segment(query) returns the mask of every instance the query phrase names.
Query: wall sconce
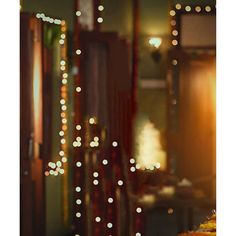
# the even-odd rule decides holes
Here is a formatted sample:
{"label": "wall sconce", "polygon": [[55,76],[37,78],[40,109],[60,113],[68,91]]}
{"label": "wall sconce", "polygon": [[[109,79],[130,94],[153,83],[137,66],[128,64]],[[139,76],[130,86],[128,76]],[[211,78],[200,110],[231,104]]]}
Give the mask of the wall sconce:
{"label": "wall sconce", "polygon": [[149,42],[148,40],[150,46],[152,47],[151,55],[153,59],[155,62],[159,62],[160,58],[161,58],[160,47],[162,43],[162,39],[159,37],[153,37],[149,38]]}

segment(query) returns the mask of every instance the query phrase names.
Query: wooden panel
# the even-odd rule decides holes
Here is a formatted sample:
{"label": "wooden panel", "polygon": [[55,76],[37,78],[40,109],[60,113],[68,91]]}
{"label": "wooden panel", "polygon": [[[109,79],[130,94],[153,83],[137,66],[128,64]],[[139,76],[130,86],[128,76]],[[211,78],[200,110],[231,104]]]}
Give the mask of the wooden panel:
{"label": "wooden panel", "polygon": [[190,179],[198,186],[204,190],[208,195],[212,195],[215,163],[215,109],[215,59],[206,59],[202,58],[200,59],[187,59],[182,62],[180,69],[180,80],[179,103],[179,148],[180,154],[178,162],[178,172],[181,177],[186,177]]}

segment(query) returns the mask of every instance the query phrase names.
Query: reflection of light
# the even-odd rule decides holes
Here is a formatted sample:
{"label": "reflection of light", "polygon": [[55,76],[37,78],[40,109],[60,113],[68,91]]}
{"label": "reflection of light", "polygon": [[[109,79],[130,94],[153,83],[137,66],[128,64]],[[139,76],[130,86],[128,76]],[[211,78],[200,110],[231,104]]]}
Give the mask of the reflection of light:
{"label": "reflection of light", "polygon": [[99,181],[98,180],[94,180],[93,183],[94,185],[98,185],[99,183]]}
{"label": "reflection of light", "polygon": [[162,39],[158,37],[153,37],[149,39],[149,43],[150,45],[156,47],[154,48],[159,48],[162,42]]}
{"label": "reflection of light", "polygon": [[96,217],[95,220],[96,222],[100,222],[101,220],[101,218],[100,217]]}
{"label": "reflection of light", "polygon": [[123,185],[123,181],[121,180],[119,180],[118,183],[119,186],[122,186]]}
{"label": "reflection of light", "polygon": [[135,236],[141,236],[141,233],[137,232]]}

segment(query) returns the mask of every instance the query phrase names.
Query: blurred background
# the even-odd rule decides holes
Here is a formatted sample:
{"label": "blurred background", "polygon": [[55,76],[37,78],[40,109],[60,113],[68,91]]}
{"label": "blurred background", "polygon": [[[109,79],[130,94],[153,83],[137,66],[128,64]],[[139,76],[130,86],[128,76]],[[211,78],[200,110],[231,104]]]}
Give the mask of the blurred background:
{"label": "blurred background", "polygon": [[20,80],[21,102],[20,122],[21,148],[20,152],[21,216],[21,236],[106,235],[120,235],[175,236],[182,232],[193,230],[210,215],[215,206],[216,197],[215,184],[216,172],[215,149],[215,138],[216,34],[216,12],[215,1],[131,0],[110,1],[104,0],[21,0],[20,5]]}

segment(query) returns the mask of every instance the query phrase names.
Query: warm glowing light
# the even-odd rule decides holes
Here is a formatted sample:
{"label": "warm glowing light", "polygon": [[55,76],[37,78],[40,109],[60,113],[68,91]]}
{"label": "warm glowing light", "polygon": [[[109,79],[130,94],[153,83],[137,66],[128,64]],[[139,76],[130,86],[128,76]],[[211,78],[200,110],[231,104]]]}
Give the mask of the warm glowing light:
{"label": "warm glowing light", "polygon": [[60,68],[63,72],[66,68],[65,66],[61,66]]}
{"label": "warm glowing light", "polygon": [[65,66],[66,64],[67,63],[63,60],[61,60],[60,64],[61,66]]}
{"label": "warm glowing light", "polygon": [[56,165],[59,167],[63,166],[61,165],[63,164],[59,161],[57,161]]}
{"label": "warm glowing light", "polygon": [[98,8],[99,11],[103,11],[104,10],[104,6],[103,5],[99,5]]}
{"label": "warm glowing light", "polygon": [[63,73],[63,77],[64,79],[68,78],[68,74],[67,73]]}
{"label": "warm glowing light", "polygon": [[89,121],[90,124],[95,124],[95,119],[94,118],[90,118]]}
{"label": "warm glowing light", "polygon": [[170,24],[172,25],[170,26],[175,26],[176,25],[176,21],[175,20],[171,20]]}
{"label": "warm glowing light", "polygon": [[159,48],[162,42],[162,39],[158,37],[153,37],[149,39],[149,44],[154,47],[157,48]]}
{"label": "warm glowing light", "polygon": [[141,236],[141,233],[137,232],[135,236]]}
{"label": "warm glowing light", "polygon": [[67,123],[67,119],[65,118],[63,118],[62,121],[63,124],[66,124]]}
{"label": "warm glowing light", "polygon": [[210,6],[206,6],[205,9],[206,12],[210,12],[211,11],[211,7]]}
{"label": "warm glowing light", "polygon": [[147,119],[142,124],[137,135],[137,140],[136,153],[137,157],[136,162],[136,169],[147,169],[154,170],[154,165],[158,163],[161,164],[162,168],[165,169],[166,163],[166,152],[162,149],[161,140],[161,135],[159,130],[155,128],[155,126],[151,121]]}
{"label": "warm glowing light", "polygon": [[50,172],[49,174],[49,171],[45,171],[45,176],[49,176]]}
{"label": "warm glowing light", "polygon": [[97,142],[99,141],[99,139],[96,135],[96,137],[94,137],[94,141]]}
{"label": "warm glowing light", "polygon": [[111,198],[108,198],[108,203],[113,203],[113,198],[109,197]]}
{"label": "warm glowing light", "polygon": [[49,171],[50,175],[53,175],[55,173],[53,172],[55,171],[51,170]]}
{"label": "warm glowing light", "polygon": [[64,105],[60,108],[64,111],[67,110],[67,106],[65,105]]}
{"label": "warm glowing light", "polygon": [[141,168],[140,164],[137,163],[136,165],[136,169],[140,169]]}
{"label": "warm glowing light", "polygon": [[77,147],[78,145],[76,141],[73,142],[73,147]]}
{"label": "warm glowing light", "polygon": [[81,55],[82,51],[79,49],[77,49],[76,52],[77,55]]}
{"label": "warm glowing light", "polygon": [[81,91],[81,87],[76,87],[76,92],[80,93]]}
{"label": "warm glowing light", "polygon": [[41,18],[41,14],[39,13],[37,13],[36,16],[36,18]]}
{"label": "warm glowing light", "polygon": [[133,158],[131,158],[130,161],[131,164],[134,164],[135,163],[135,159]]}
{"label": "warm glowing light", "polygon": [[59,172],[60,174],[64,174],[65,170],[64,172],[64,169],[60,169]]}
{"label": "warm glowing light", "polygon": [[77,137],[76,139],[79,143],[81,141],[81,137]]}
{"label": "warm glowing light", "polygon": [[98,172],[94,172],[93,175],[96,179],[99,175]]}
{"label": "warm glowing light", "polygon": [[62,46],[64,44],[64,40],[62,39],[60,39],[59,42]]}
{"label": "warm glowing light", "polygon": [[195,8],[196,12],[200,12],[201,11],[201,7],[200,6],[196,6]]}
{"label": "warm glowing light", "polygon": [[79,160],[76,164],[77,167],[81,167],[82,165],[82,164]]}
{"label": "warm glowing light", "polygon": [[182,6],[181,7],[181,3],[180,5],[179,3],[174,6],[177,8],[175,9],[180,10]]}
{"label": "warm glowing light", "polygon": [[79,11],[76,11],[76,16],[81,16],[82,12],[81,14],[81,11],[77,10]]}
{"label": "warm glowing light", "polygon": [[76,192],[81,192],[81,188],[79,186],[77,187],[76,188]]}
{"label": "warm glowing light", "polygon": [[96,217],[95,220],[96,222],[100,222],[101,220],[101,218],[100,217]]}
{"label": "warm glowing light", "polygon": [[109,162],[105,159],[102,161],[103,165],[107,165],[108,163]]}
{"label": "warm glowing light", "polygon": [[172,59],[172,65],[174,65],[174,66],[178,64],[178,62],[175,58],[173,61]]}
{"label": "warm glowing light", "polygon": [[173,30],[172,33],[173,36],[177,36],[178,35],[178,31],[177,30]]}
{"label": "warm glowing light", "polygon": [[80,218],[81,217],[81,213],[79,212],[77,212],[76,215],[77,218]]}
{"label": "warm glowing light", "polygon": [[61,144],[65,144],[66,142],[66,140],[65,139],[61,139]]}
{"label": "warm glowing light", "polygon": [[113,143],[112,141],[112,146],[115,147],[119,146],[118,145],[118,144],[115,140]]}
{"label": "warm glowing light", "polygon": [[169,14],[171,15],[169,16],[175,16],[176,14],[177,13],[173,10],[171,10]]}
{"label": "warm glowing light", "polygon": [[67,161],[67,158],[65,157],[64,157],[60,160],[64,163],[68,162]]}
{"label": "warm glowing light", "polygon": [[173,214],[174,211],[173,208],[169,208],[167,212],[169,213],[167,214]]}
{"label": "warm glowing light", "polygon": [[65,34],[61,34],[61,39],[65,39],[66,37],[66,35]]}
{"label": "warm glowing light", "polygon": [[99,183],[99,181],[98,180],[94,180],[93,183],[94,185],[98,185]]}
{"label": "warm glowing light", "polygon": [[178,45],[178,41],[176,40],[172,40],[172,44],[173,46],[177,46]]}
{"label": "warm glowing light", "polygon": [[191,7],[190,6],[186,6],[185,9],[188,13],[189,12],[191,11]]}
{"label": "warm glowing light", "polygon": [[56,164],[52,162],[49,162],[48,165],[50,167],[53,169],[57,168],[56,167]]}
{"label": "warm glowing light", "polygon": [[58,176],[58,172],[56,171],[54,171],[54,176]]}
{"label": "warm glowing light", "polygon": [[90,143],[90,147],[95,147],[95,142],[93,141],[91,142]]}
{"label": "warm glowing light", "polygon": [[136,212],[139,213],[143,212],[142,211],[142,210],[139,206],[137,209],[136,207]]}
{"label": "warm glowing light", "polygon": [[83,202],[79,199],[77,199],[76,202],[77,205],[79,205]]}
{"label": "warm glowing light", "polygon": [[60,102],[61,105],[64,105],[65,103],[65,99],[61,99]]}
{"label": "warm glowing light", "polygon": [[107,226],[108,228],[112,228],[113,227],[112,223],[108,223]]}
{"label": "warm glowing light", "polygon": [[161,164],[160,163],[156,163],[155,166],[158,170],[161,166]]}
{"label": "warm glowing light", "polygon": [[119,186],[122,186],[123,185],[123,181],[121,180],[119,180],[118,183]]}
{"label": "warm glowing light", "polygon": [[135,170],[135,167],[131,167],[130,170],[131,172],[135,172],[136,168]]}
{"label": "warm glowing light", "polygon": [[67,79],[63,79],[62,82],[62,84],[65,84],[63,85],[67,84],[68,80],[67,82]]}
{"label": "warm glowing light", "polygon": [[101,17],[97,18],[97,22],[100,23],[104,22],[103,21],[103,19],[104,18]]}
{"label": "warm glowing light", "polygon": [[81,128],[81,125],[76,125],[76,129],[79,130],[81,130],[82,126]]}

